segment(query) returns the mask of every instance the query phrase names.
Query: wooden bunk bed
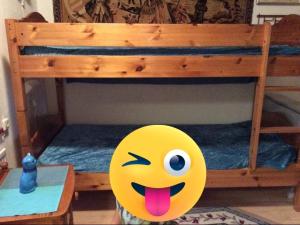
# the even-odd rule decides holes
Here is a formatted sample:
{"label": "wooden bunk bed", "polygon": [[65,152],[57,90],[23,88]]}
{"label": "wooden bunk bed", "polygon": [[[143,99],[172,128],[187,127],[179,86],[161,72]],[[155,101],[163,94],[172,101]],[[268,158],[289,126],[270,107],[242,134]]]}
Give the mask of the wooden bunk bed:
{"label": "wooden bunk bed", "polygon": [[[266,87],[266,76],[300,76],[300,56],[269,56],[270,44],[289,44],[300,45],[300,21],[298,16],[287,17],[272,28],[270,24],[258,25],[196,25],[178,24],[174,25],[162,24],[89,24],[47,23],[39,13],[34,13],[24,19],[19,21],[11,19],[6,20],[6,24],[14,93],[22,155],[31,152],[38,154],[44,149],[65,124],[63,78],[152,78],[231,77],[252,77],[257,78],[253,112],[252,128],[249,155],[249,167],[241,169],[215,170],[209,170],[206,186],[212,188],[243,187],[262,187],[291,186],[296,187],[295,210],[300,211],[300,160],[281,171],[273,169],[259,168],[256,165],[260,133],[300,133],[300,128],[281,126],[263,127],[261,123],[265,91],[299,91],[299,87]],[[20,48],[25,46],[85,46],[144,47],[230,47],[234,46],[247,47],[261,47],[261,54],[257,55],[240,54],[236,55],[185,55],[109,56],[83,55],[45,55],[33,56],[20,54]],[[24,80],[35,78],[56,78],[59,114],[49,117],[43,119],[37,130],[31,130],[27,117],[27,109],[24,88]],[[108,174],[104,173],[90,173],[76,172],[76,190],[110,190]]]}

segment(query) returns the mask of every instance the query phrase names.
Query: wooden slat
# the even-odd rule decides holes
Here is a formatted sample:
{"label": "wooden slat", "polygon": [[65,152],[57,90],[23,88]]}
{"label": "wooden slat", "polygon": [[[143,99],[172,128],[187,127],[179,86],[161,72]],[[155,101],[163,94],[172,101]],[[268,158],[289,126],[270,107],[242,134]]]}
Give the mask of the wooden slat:
{"label": "wooden slat", "polygon": [[109,174],[105,173],[92,173],[80,172],[76,172],[75,187],[75,191],[83,191],[102,190],[111,190],[111,187],[109,181]]}
{"label": "wooden slat", "polygon": [[213,56],[209,57],[201,56],[147,56],[143,57],[139,56],[38,56],[20,56],[20,72],[22,77],[97,77],[107,78],[112,77],[137,77],[141,78],[150,77],[234,77],[258,77],[260,72],[257,66],[261,60],[261,56]]}
{"label": "wooden slat", "polygon": [[271,56],[269,59],[268,72],[268,76],[300,76],[300,56]]}
{"label": "wooden slat", "polygon": [[[282,171],[280,171],[273,169],[258,168],[253,172],[251,172],[247,169],[240,169],[218,170],[208,170],[207,175],[206,188],[223,188],[246,187],[270,187],[295,186],[299,183],[300,179],[300,168],[295,165],[291,165],[290,167]],[[106,173],[88,173],[76,172],[76,181],[75,190],[78,191],[106,190],[110,190],[109,175]]]}
{"label": "wooden slat", "polygon": [[262,127],[260,133],[288,133],[290,134],[295,133],[299,133],[300,135],[300,127],[286,127],[282,126],[284,127]]}
{"label": "wooden slat", "polygon": [[270,41],[271,30],[271,26],[269,23],[265,23],[267,24],[264,24],[264,33],[263,52],[261,64],[260,69],[260,76],[256,84],[254,104],[253,106],[252,125],[249,153],[249,167],[251,170],[255,170],[256,168],[257,157],[259,141],[260,130],[262,115],[265,88],[267,71]]}
{"label": "wooden slat", "polygon": [[300,91],[300,87],[298,86],[266,86],[265,90],[267,91],[274,92],[298,92]]}
{"label": "wooden slat", "polygon": [[181,24],[92,24],[78,23],[74,24],[64,23],[18,23],[16,27],[19,46],[33,46],[40,45],[45,46],[49,45],[62,46],[127,46],[142,46],[146,47],[171,46],[177,47],[188,46],[261,46],[263,38],[263,25],[230,24],[226,25],[204,24],[195,25]]}
{"label": "wooden slat", "polygon": [[280,171],[272,169],[258,168],[253,172],[251,172],[246,169],[221,170],[209,170],[207,174],[207,178],[206,187],[211,188],[220,188],[255,187],[269,187],[296,186],[300,179],[300,169],[293,165],[287,169]]}

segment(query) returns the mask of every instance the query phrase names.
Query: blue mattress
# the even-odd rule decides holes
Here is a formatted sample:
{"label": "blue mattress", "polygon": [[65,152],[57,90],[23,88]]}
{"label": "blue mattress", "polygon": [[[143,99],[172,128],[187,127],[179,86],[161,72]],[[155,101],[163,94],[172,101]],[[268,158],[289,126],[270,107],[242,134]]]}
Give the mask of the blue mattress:
{"label": "blue mattress", "polygon": [[[126,125],[66,125],[41,155],[38,160],[40,164],[61,164],[70,163],[74,165],[76,171],[97,172],[108,172],[111,158],[115,148],[120,141],[129,133],[140,126]],[[176,126],[190,135],[199,145],[203,152],[207,165],[208,169],[220,170],[225,169],[244,168],[248,166],[248,157],[251,121],[238,123],[221,125],[184,125]],[[295,148],[287,144],[277,135],[269,135],[262,135],[259,147],[258,159],[257,163],[259,167],[266,167],[279,169],[283,169],[296,160]]]}
{"label": "blue mattress", "polygon": [[[260,55],[262,52],[260,47],[195,47],[158,47],[160,48],[152,47],[139,47],[135,48],[131,47],[73,47],[33,46],[29,46],[22,49],[21,54],[26,55],[242,55]],[[270,55],[300,55],[300,46],[276,45],[270,47]]]}

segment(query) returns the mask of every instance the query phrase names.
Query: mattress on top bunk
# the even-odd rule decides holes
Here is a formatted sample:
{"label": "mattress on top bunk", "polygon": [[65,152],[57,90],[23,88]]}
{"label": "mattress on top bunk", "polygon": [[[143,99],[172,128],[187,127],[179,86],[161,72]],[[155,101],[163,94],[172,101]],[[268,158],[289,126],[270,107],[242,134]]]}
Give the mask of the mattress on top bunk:
{"label": "mattress on top bunk", "polygon": [[[115,148],[122,139],[128,134],[140,126],[126,125],[66,125],[38,159],[40,164],[61,164],[70,163],[74,165],[76,171],[95,172],[108,172],[111,158]],[[187,133],[198,143],[203,153],[206,160],[207,168],[216,170],[227,169],[244,168],[248,166],[248,157],[251,122],[245,122],[222,125],[186,125],[174,126]],[[266,167],[279,169],[283,169],[296,160],[295,148],[287,144],[277,135],[262,135],[259,147],[258,162],[258,167]]]}
{"label": "mattress on top bunk", "polygon": [[[27,46],[22,49],[21,54],[26,55],[227,55],[237,55],[241,54],[252,55],[260,55],[262,52],[260,47],[139,47],[135,48],[129,47],[79,47],[39,46]],[[270,47],[270,55],[300,55],[300,46],[276,45]]]}

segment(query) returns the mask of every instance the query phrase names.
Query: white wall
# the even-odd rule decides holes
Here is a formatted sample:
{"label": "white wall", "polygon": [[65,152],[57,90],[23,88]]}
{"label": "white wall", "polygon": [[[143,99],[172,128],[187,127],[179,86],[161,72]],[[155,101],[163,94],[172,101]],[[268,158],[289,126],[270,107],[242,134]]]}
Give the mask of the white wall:
{"label": "white wall", "polygon": [[17,147],[16,143],[17,133],[15,113],[15,109],[13,103],[13,97],[11,85],[11,81],[9,73],[8,55],[5,26],[4,23],[4,19],[9,18],[21,18],[26,15],[30,12],[36,9],[36,0],[27,1],[24,9],[20,6],[19,1],[15,0],[0,0],[0,34],[1,32],[0,41],[0,52],[1,56],[0,71],[0,119],[4,117],[8,117],[10,119],[11,127],[9,131],[9,135],[4,142],[0,143],[0,148],[6,147],[8,152],[7,153],[10,167],[15,167],[17,164]]}
{"label": "white wall", "polygon": [[71,123],[130,124],[161,123],[171,124],[208,123],[228,123],[242,120],[246,120],[250,118],[253,86],[248,84],[242,85],[132,85],[127,85],[123,84],[119,85],[79,84],[68,84],[66,90],[66,105],[68,110],[68,122]]}
{"label": "white wall", "polygon": [[52,22],[54,21],[53,10],[53,1],[51,0],[36,0],[37,2],[37,11],[41,13],[48,22]]}
{"label": "white wall", "polygon": [[275,15],[281,15],[296,14],[300,14],[300,5],[289,5],[291,6],[285,5],[258,5],[255,3],[254,2],[253,14],[252,18],[252,22],[253,24],[257,24],[257,16],[258,14]]}

